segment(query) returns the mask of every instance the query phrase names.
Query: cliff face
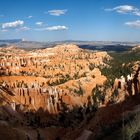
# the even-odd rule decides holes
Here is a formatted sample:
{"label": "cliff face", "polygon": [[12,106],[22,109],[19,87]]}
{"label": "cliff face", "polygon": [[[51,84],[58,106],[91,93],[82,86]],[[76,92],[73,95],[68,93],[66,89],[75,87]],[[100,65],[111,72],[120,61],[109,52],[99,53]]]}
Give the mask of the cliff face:
{"label": "cliff face", "polygon": [[[91,130],[94,128],[93,132],[98,133],[95,129],[98,121],[100,120],[108,124],[108,116],[113,114],[110,114],[109,109],[113,113],[118,112],[117,116],[114,120],[121,115],[121,111],[115,107],[113,112],[113,106],[123,102],[128,98],[133,97],[140,94],[140,62],[136,61],[132,63],[132,73],[130,73],[126,76],[122,75],[114,80],[112,85],[108,85],[108,78],[101,72],[103,68],[111,68],[108,62],[112,61],[112,57],[106,52],[90,51],[81,49],[77,46],[71,44],[67,45],[58,45],[52,48],[34,50],[32,51],[26,51],[18,49],[13,46],[0,49],[0,117],[3,122],[0,121],[0,130],[1,128],[1,122],[7,130],[12,125],[11,132],[14,132],[13,127],[22,127],[22,132],[17,133],[24,138],[36,139],[40,133],[33,130],[34,136],[28,133],[29,129],[24,131],[23,127],[29,126],[34,127],[47,127],[52,125],[56,126],[73,127],[80,126],[80,131],[83,131],[83,135],[79,138],[92,134],[91,131],[83,130],[83,126]],[[48,132],[56,134],[61,137],[62,137],[58,128],[57,131],[49,129]],[[96,117],[97,121],[92,119],[97,109],[98,109]],[[90,120],[94,122],[93,124],[87,126],[87,122]],[[78,133],[82,133],[76,130],[74,139],[78,137]],[[107,108],[108,112],[106,117],[104,108]],[[46,133],[43,128],[42,137]],[[62,131],[69,131],[62,128]],[[67,135],[65,139],[68,139]]]}
{"label": "cliff face", "polygon": [[138,46],[137,46],[133,48],[132,47],[132,51],[135,51],[140,50],[140,45]]}
{"label": "cliff face", "polygon": [[[101,85],[106,81],[106,77],[102,75],[99,69],[94,67],[102,66],[102,67],[106,66],[104,59],[108,60],[112,58],[105,52],[91,52],[82,50],[78,46],[70,44],[71,45],[59,45],[53,48],[49,48],[41,50],[36,50],[27,52],[16,48],[13,46],[6,48],[1,49],[1,54],[0,65],[1,73],[2,77],[0,78],[0,82],[3,88],[7,88],[15,95],[10,97],[8,95],[9,104],[14,104],[27,111],[32,110],[37,111],[40,107],[45,111],[47,111],[52,114],[56,114],[62,110],[64,103],[70,110],[75,106],[82,106],[88,102],[87,97],[91,96],[91,92],[93,88],[97,85]],[[17,55],[17,51],[19,52]]]}
{"label": "cliff face", "polygon": [[[108,104],[111,100],[113,94],[117,94],[115,101],[119,102],[124,100],[126,96],[130,96],[139,93],[140,89],[139,85],[140,81],[139,66],[139,62],[136,62],[133,67],[133,73],[127,77],[121,77],[115,80],[113,88],[109,88],[105,89],[100,87],[100,92],[105,93],[104,97],[104,101],[102,103],[97,99],[93,101],[92,96],[94,95],[93,90],[96,86],[102,86],[107,81],[106,77],[102,75],[98,67],[102,68],[105,67],[110,67],[104,62],[111,60],[111,57],[105,52],[91,52],[80,49],[78,46],[70,44],[71,45],[59,45],[53,48],[49,48],[45,49],[37,50],[27,52],[23,50],[18,49],[13,46],[6,48],[1,48],[1,57],[0,61],[1,75],[0,79],[1,87],[11,92],[14,96],[9,97],[10,95],[8,94],[8,103],[10,104],[14,103],[25,111],[33,110],[36,111],[40,108],[52,114],[56,114],[63,110],[64,103],[70,110],[75,106],[79,106],[83,107],[85,105],[87,106],[90,98],[92,105],[95,101],[100,102],[100,106]],[[20,53],[16,54],[17,50]]]}
{"label": "cliff face", "polygon": [[[119,77],[121,78],[116,78],[114,82],[113,83],[112,87],[108,87],[104,90],[102,90],[101,86],[99,89],[101,90],[100,94],[104,92],[106,93],[104,102],[100,105],[98,109],[93,116],[89,119],[87,115],[86,119],[83,122],[80,128],[81,129],[76,129],[73,131],[68,132],[63,139],[66,140],[75,139],[79,140],[84,138],[87,139],[114,139],[114,135],[117,140],[124,138],[124,136],[127,140],[126,127],[128,127],[129,125],[128,132],[130,136],[133,132],[133,136],[140,130],[136,130],[139,125],[136,123],[132,124],[135,125],[132,128],[132,125],[131,121],[133,120],[134,116],[139,116],[140,113],[139,107],[140,97],[140,61],[138,61],[133,63],[132,69],[132,73],[130,75],[124,76]],[[138,123],[139,121],[139,117],[137,119]],[[134,130],[135,128],[136,132],[131,130]],[[98,92],[97,89],[96,92]],[[102,102],[101,100],[100,103]],[[93,113],[92,111],[91,114]]]}
{"label": "cliff face", "polygon": [[114,83],[113,89],[118,88],[126,92],[127,92],[128,96],[130,96],[140,94],[140,89],[139,91],[140,85],[140,62],[138,61],[134,63],[132,69],[132,73],[127,75],[127,77],[120,77],[120,79],[116,79]]}

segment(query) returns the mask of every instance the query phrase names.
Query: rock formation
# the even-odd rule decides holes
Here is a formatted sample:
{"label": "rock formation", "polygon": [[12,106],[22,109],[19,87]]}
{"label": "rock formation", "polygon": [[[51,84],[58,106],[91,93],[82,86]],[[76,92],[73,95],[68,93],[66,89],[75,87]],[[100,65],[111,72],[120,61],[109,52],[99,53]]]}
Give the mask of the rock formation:
{"label": "rock formation", "polygon": [[[102,74],[101,69],[106,68],[110,68],[109,64],[106,63],[113,59],[106,52],[92,51],[84,50],[73,44],[65,44],[59,45],[50,48],[27,51],[11,46],[4,48],[0,48],[0,120],[5,129],[9,129],[8,125],[22,127],[28,126],[35,127],[47,127],[52,125],[65,127],[68,125],[74,126],[83,121],[83,125],[88,119],[95,115],[93,114],[97,108],[101,108],[123,102],[127,98],[140,94],[140,62],[138,61],[133,63],[133,72],[125,76],[117,77],[111,86],[107,86],[107,77]],[[32,132],[36,135],[32,135],[26,130],[27,136],[23,128],[23,131],[16,134],[20,136],[24,134],[23,139],[35,139],[35,136],[40,138],[40,129]],[[92,131],[84,129],[82,132],[82,136],[78,136],[77,140],[90,138],[93,134]],[[73,123],[71,118],[78,122]],[[14,132],[13,127],[10,132]],[[68,118],[65,118],[66,114]],[[75,114],[73,115],[74,110]],[[1,123],[0,128],[1,130]]]}

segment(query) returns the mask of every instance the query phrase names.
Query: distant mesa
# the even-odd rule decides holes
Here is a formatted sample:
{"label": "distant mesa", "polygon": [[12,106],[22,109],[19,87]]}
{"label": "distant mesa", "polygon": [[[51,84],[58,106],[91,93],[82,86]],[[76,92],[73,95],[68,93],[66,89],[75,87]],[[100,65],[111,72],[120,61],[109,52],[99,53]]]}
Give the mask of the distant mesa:
{"label": "distant mesa", "polygon": [[25,39],[8,39],[6,40],[0,40],[0,47],[5,47],[7,45],[13,44],[20,43],[25,41]]}
{"label": "distant mesa", "polygon": [[0,43],[15,43],[24,41],[26,39],[22,38],[24,39],[12,39],[4,40],[0,40]]}
{"label": "distant mesa", "polygon": [[79,51],[80,49],[77,45],[71,44],[65,44],[61,45],[58,45],[54,47],[54,50],[58,50],[71,51]]}

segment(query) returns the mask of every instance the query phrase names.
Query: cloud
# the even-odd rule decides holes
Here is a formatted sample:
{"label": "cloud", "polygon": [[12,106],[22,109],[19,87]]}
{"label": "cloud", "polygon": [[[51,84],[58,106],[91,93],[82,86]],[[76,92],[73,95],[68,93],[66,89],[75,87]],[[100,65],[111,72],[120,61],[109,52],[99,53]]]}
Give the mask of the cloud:
{"label": "cloud", "polygon": [[23,25],[24,23],[24,21],[18,20],[17,21],[4,23],[2,25],[2,29],[12,28],[16,28]]}
{"label": "cloud", "polygon": [[61,30],[65,30],[69,29],[65,26],[63,26],[57,25],[59,26],[55,26],[47,27],[47,30],[52,31]]}
{"label": "cloud", "polygon": [[140,20],[135,20],[137,21],[130,21],[125,23],[125,25],[129,26],[130,27],[140,28]]}
{"label": "cloud", "polygon": [[42,26],[43,24],[43,22],[39,22],[41,21],[34,23],[39,26]]}
{"label": "cloud", "polygon": [[65,10],[50,10],[47,12],[44,13],[49,13],[51,15],[56,16],[65,15],[65,14],[67,11],[67,9],[63,9]]}
{"label": "cloud", "polygon": [[133,6],[125,5],[121,5],[123,6],[118,6],[112,9],[119,13],[127,13],[132,12],[135,8]]}
{"label": "cloud", "polygon": [[65,26],[57,25],[59,26],[52,26],[44,28],[39,28],[34,30],[41,31],[54,31],[63,30],[67,30],[69,28]]}
{"label": "cloud", "polygon": [[29,19],[33,18],[33,16],[29,15],[31,16],[26,17]]}
{"label": "cloud", "polygon": [[140,16],[140,10],[137,8],[133,6],[129,5],[122,5],[109,9],[105,9],[105,11],[116,11],[117,13],[126,14],[130,14],[138,16]]}
{"label": "cloud", "polygon": [[20,31],[25,31],[30,30],[30,28],[25,26],[23,27],[18,28],[15,30]]}
{"label": "cloud", "polygon": [[136,11],[132,13],[138,16],[140,16],[140,10],[136,10],[138,11]]}

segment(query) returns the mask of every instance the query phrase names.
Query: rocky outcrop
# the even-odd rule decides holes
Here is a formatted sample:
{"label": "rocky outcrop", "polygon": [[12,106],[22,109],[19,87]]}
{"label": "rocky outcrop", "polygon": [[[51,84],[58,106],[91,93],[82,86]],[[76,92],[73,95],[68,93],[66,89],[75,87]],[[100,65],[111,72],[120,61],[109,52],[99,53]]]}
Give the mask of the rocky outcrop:
{"label": "rocky outcrop", "polygon": [[130,74],[126,76],[128,77],[121,76],[120,79],[118,79],[116,78],[114,82],[113,88],[112,89],[112,93],[115,94],[116,98],[116,100],[117,102],[124,101],[126,97],[130,96],[131,97],[135,95],[139,95],[140,93],[140,65],[139,60],[137,63],[136,61],[133,65],[132,71],[134,71]]}
{"label": "rocky outcrop", "polygon": [[53,114],[57,114],[58,112],[63,110],[64,103],[70,110],[75,106],[82,106],[88,103],[87,97],[92,95],[91,94],[92,89],[97,85],[95,84],[102,85],[106,81],[106,77],[102,75],[99,69],[94,67],[101,66],[106,66],[104,59],[108,60],[112,58],[105,52],[91,52],[81,49],[77,46],[72,44],[65,44],[61,45],[58,45],[52,48],[43,49],[30,51],[26,51],[18,49],[13,46],[7,48],[3,48],[0,50],[1,54],[0,65],[0,74],[2,75],[0,78],[0,84],[4,87],[11,91],[15,95],[10,98],[8,97],[10,104],[15,108],[14,102],[20,108],[24,108],[30,110],[36,110],[36,111],[40,108]]}
{"label": "rocky outcrop", "polygon": [[82,136],[80,136],[75,140],[90,140],[92,137],[93,132],[92,134],[92,132],[88,130],[84,130],[81,135]]}
{"label": "rocky outcrop", "polygon": [[138,46],[137,46],[133,48],[132,47],[132,51],[140,50],[140,45]]}

